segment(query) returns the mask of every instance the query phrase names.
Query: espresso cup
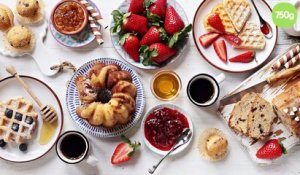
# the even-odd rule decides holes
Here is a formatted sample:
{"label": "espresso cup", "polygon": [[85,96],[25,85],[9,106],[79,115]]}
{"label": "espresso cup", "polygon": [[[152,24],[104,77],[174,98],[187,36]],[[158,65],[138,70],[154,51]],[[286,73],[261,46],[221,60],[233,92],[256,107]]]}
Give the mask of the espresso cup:
{"label": "espresso cup", "polygon": [[86,163],[92,166],[95,166],[98,161],[95,157],[90,154],[89,155],[90,145],[88,139],[81,133],[77,131],[68,131],[64,133],[59,137],[59,138],[56,145],[56,152],[59,158],[66,163],[71,164],[75,164],[79,163],[84,160],[86,160]]}
{"label": "espresso cup", "polygon": [[225,75],[223,74],[218,75],[215,79],[212,75],[205,74],[199,74],[195,76],[189,81],[187,88],[187,93],[188,97],[192,103],[196,105],[201,107],[205,107],[213,105],[217,100],[219,96],[220,91],[219,84],[220,83],[225,79]]}
{"label": "espresso cup", "polygon": [[[295,24],[292,27],[288,28],[283,28],[283,29],[288,35],[295,36],[300,36],[300,23],[298,19]],[[290,3],[294,5],[297,10],[299,10],[300,8],[300,1],[298,0],[291,0]]]}

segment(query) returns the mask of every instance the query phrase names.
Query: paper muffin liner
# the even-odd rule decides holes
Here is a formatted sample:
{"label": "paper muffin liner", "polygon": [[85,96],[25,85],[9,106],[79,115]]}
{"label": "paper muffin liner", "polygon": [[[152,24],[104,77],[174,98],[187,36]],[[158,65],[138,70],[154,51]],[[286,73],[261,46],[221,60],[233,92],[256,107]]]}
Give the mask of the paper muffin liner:
{"label": "paper muffin liner", "polygon": [[211,161],[218,161],[226,157],[229,151],[229,146],[227,143],[227,148],[226,152],[225,152],[217,157],[214,157],[208,154],[207,145],[207,140],[210,136],[217,135],[223,138],[228,142],[228,140],[226,136],[221,130],[214,128],[211,128],[204,130],[202,134],[199,136],[198,141],[198,148],[201,155],[204,159]]}
{"label": "paper muffin liner", "polygon": [[39,3],[39,8],[36,15],[32,17],[28,17],[22,16],[18,13],[16,9],[15,10],[16,17],[18,21],[22,24],[37,24],[43,21],[45,16],[44,7],[45,6],[43,0],[37,0]]}

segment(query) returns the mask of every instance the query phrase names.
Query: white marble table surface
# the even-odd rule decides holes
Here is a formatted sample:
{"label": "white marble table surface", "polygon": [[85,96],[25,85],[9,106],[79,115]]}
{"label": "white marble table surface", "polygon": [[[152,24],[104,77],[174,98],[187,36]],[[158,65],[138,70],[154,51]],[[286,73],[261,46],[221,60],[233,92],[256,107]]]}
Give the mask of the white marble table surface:
{"label": "white marble table surface", "polygon": [[[252,162],[243,148],[230,134],[228,129],[221,119],[216,114],[216,106],[205,108],[200,108],[193,105],[189,102],[186,93],[186,86],[189,79],[199,73],[207,73],[213,75],[219,75],[221,72],[210,65],[200,56],[191,37],[190,36],[189,46],[182,59],[164,69],[171,69],[177,72],[182,79],[183,87],[180,95],[173,103],[180,105],[184,108],[191,114],[194,125],[194,129],[195,133],[193,141],[190,145],[182,154],[167,159],[156,172],[157,175],[162,175],[203,174],[209,175],[256,174],[270,174],[274,175],[289,174],[300,174],[300,151],[295,150],[291,153],[278,164],[266,167],[260,167]],[[114,166],[110,163],[110,159],[115,147],[119,142],[120,138],[108,139],[101,139],[89,136],[91,142],[93,154],[99,159],[98,167],[91,167],[85,164],[73,165],[68,165],[64,163],[57,157],[54,148],[48,154],[36,161],[22,164],[15,164],[0,160],[0,175],[34,174],[53,175],[87,175],[91,174],[116,175],[136,175],[147,174],[147,169],[159,160],[160,156],[153,153],[142,144],[141,148],[130,162],[119,166]],[[60,75],[53,77],[46,77],[39,71],[34,61],[28,56],[20,58],[11,58],[0,55],[0,79],[8,76],[4,67],[8,64],[13,64],[21,74],[31,75],[44,81],[52,87],[58,95],[63,105],[65,121],[63,130],[79,130],[68,114],[65,104],[66,83],[72,75],[72,72],[67,71]],[[90,60],[101,57],[109,57],[123,60],[115,51],[110,40],[109,31],[103,31],[105,43],[102,47],[97,47],[95,43],[87,47],[75,50],[67,48],[58,44],[48,32],[45,45],[51,55],[45,55],[44,60],[50,59],[54,57],[70,61],[79,67],[84,63]],[[215,127],[221,129],[228,135],[230,147],[230,152],[228,156],[225,160],[215,163],[207,162],[201,158],[196,147],[196,140],[200,133],[206,128]],[[146,106],[145,111],[158,104],[163,103],[154,98],[149,87],[150,80],[155,71],[147,71],[136,69],[140,76],[144,85],[146,96]],[[226,81],[221,84],[221,96],[226,94],[248,76],[250,73],[226,74]],[[120,4],[123,0],[94,0],[100,9],[107,21],[111,20],[110,12]],[[280,29],[278,42],[271,58],[283,51],[289,45],[300,40],[286,36]],[[202,0],[177,0],[186,11],[190,22],[198,6]],[[132,139],[142,141],[141,132],[139,125],[126,134]],[[48,15],[55,4],[58,0],[44,0],[45,2]],[[15,0],[1,0],[1,3],[8,4],[15,3]],[[268,0],[272,7],[278,1]]]}

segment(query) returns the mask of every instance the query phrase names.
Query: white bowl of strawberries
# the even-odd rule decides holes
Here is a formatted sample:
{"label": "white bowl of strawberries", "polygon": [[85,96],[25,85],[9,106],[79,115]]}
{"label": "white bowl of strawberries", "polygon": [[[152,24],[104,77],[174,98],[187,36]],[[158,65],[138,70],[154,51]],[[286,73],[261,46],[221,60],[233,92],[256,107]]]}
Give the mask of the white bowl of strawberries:
{"label": "white bowl of strawberries", "polygon": [[126,0],[119,6],[118,10],[115,10],[111,13],[113,17],[111,25],[111,36],[114,47],[121,56],[121,57],[134,66],[144,69],[157,69],[173,62],[180,56],[187,44],[189,33],[192,29],[192,25],[188,23],[187,17],[181,6],[174,0]]}

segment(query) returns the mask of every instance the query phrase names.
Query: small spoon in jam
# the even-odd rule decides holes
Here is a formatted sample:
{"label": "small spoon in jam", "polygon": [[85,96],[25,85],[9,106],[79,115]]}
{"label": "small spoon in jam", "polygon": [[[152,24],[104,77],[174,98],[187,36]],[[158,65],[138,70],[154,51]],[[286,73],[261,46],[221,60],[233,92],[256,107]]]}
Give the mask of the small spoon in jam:
{"label": "small spoon in jam", "polygon": [[260,23],[260,29],[262,33],[263,33],[265,37],[269,39],[273,37],[273,32],[271,27],[269,23],[264,20],[260,14],[256,6],[256,5],[253,0],[251,0],[252,3],[259,17]]}
{"label": "small spoon in jam", "polygon": [[185,144],[190,140],[192,136],[192,132],[189,128],[185,128],[182,132],[180,136],[176,139],[176,143],[175,144],[169,152],[155,165],[150,169],[148,169],[148,172],[151,174],[153,174],[157,168],[166,157],[167,157],[173,152],[177,149]]}

